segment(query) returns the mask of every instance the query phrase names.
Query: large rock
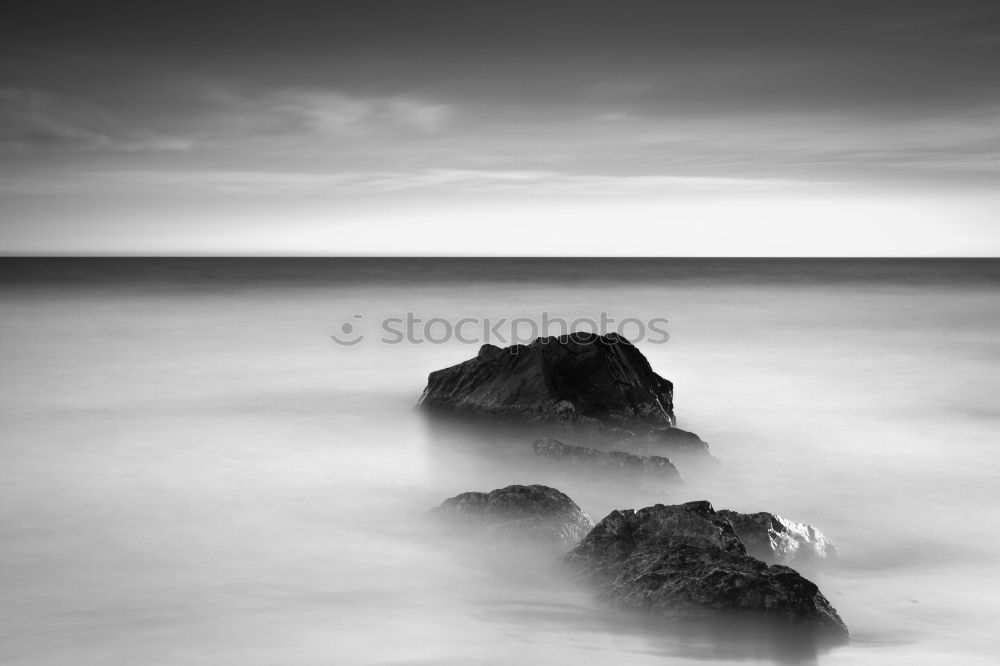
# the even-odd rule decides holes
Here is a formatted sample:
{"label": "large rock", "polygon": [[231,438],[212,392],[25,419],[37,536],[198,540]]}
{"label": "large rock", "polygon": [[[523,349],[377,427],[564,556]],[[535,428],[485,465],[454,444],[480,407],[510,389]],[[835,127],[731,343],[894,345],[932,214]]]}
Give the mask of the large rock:
{"label": "large rock", "polygon": [[669,458],[658,456],[641,456],[630,453],[618,451],[607,452],[591,448],[566,444],[553,438],[543,437],[533,442],[533,449],[536,456],[564,464],[599,470],[613,470],[656,477],[665,481],[680,482],[680,476],[676,468]]}
{"label": "large rock", "polygon": [[654,373],[643,355],[628,341],[615,334],[601,336],[592,333],[580,332],[563,336],[538,338],[529,345],[515,345],[504,349],[488,344],[483,346],[476,357],[455,366],[431,373],[420,403],[427,407],[483,414],[561,420],[584,417],[606,422],[643,420],[670,425],[674,424],[671,383]]}
{"label": "large rock", "polygon": [[431,373],[419,404],[427,410],[537,424],[553,424],[613,441],[631,440],[639,444],[658,444],[687,452],[707,453],[707,445],[692,433],[676,429],[673,407],[673,384],[655,373],[642,353],[627,340],[615,334],[599,335],[584,331],[561,336],[538,338],[529,345],[515,345],[504,349],[484,344],[476,357],[454,366]]}
{"label": "large rock", "polygon": [[750,555],[767,562],[783,564],[788,564],[794,561],[805,562],[835,558],[837,554],[836,548],[821,531],[808,524],[794,522],[768,512],[742,513],[726,510],[719,510],[717,514],[729,520]]}
{"label": "large rock", "polygon": [[482,528],[491,533],[506,537],[523,538],[544,544],[567,548],[577,544],[593,526],[593,520],[584,512],[565,494],[553,488],[541,485],[513,485],[488,492],[466,492],[446,500],[439,506],[430,511],[433,515]]}
{"label": "large rock", "polygon": [[602,520],[563,560],[583,578],[595,584],[604,596],[622,606],[647,610],[674,619],[717,617],[731,617],[733,613],[749,611],[811,627],[828,636],[847,637],[847,629],[835,610],[814,584],[786,566],[767,564],[749,555],[729,520],[715,512],[709,502],[701,501],[671,506],[657,505],[638,510],[614,511]]}

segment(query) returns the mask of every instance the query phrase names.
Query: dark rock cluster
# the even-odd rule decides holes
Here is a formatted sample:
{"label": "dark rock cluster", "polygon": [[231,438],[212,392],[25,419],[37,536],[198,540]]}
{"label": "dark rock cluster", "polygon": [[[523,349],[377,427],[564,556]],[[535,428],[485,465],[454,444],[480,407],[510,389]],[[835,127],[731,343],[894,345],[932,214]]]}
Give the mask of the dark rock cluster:
{"label": "dark rock cluster", "polygon": [[847,637],[847,629],[834,608],[814,584],[786,566],[767,564],[749,555],[730,520],[716,512],[707,501],[671,506],[657,505],[638,510],[612,511],[562,560],[582,578],[596,586],[602,596],[624,607],[643,609],[674,619],[707,618],[738,611],[751,611],[808,626],[824,634]]}
{"label": "dark rock cluster", "polygon": [[[561,548],[563,563],[579,577],[596,587],[602,596],[623,607],[646,610],[674,620],[752,616],[786,621],[838,640],[848,636],[844,623],[816,585],[784,564],[833,557],[837,552],[818,529],[765,512],[748,514],[715,510],[708,501],[614,511],[596,525],[566,494],[543,485],[515,485],[489,492],[469,492],[450,498],[431,512],[435,515],[506,537],[524,538]],[[474,359],[431,373],[419,405],[432,412],[516,422],[538,434],[564,433],[596,447],[573,445],[548,436],[533,441],[535,457],[588,470],[624,472],[680,483],[680,475],[670,458],[655,454],[663,449],[691,460],[715,461],[698,435],[676,428],[672,384],[655,373],[643,355],[630,342],[613,334],[574,333],[501,349],[485,344]],[[613,446],[625,446],[631,451],[610,450]]]}

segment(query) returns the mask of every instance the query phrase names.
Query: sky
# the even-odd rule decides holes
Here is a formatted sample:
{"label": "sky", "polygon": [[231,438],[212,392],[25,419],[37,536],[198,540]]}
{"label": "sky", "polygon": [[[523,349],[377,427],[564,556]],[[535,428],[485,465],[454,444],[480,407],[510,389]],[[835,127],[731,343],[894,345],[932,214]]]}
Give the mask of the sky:
{"label": "sky", "polygon": [[1000,4],[990,1],[745,2],[420,0],[89,2],[34,0],[6,13],[0,27],[0,255],[512,255],[773,256],[999,256],[1000,245]]}

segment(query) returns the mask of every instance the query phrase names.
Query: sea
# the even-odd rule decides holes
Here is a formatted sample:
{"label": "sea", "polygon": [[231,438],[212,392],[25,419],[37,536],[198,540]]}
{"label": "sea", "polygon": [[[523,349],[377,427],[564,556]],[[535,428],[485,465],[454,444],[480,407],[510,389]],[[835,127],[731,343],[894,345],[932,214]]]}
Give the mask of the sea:
{"label": "sea", "polygon": [[[6,665],[487,664],[995,664],[1000,639],[1000,260],[284,258],[7,258],[0,261],[0,659]],[[519,483],[550,484],[572,497],[596,522],[612,510],[707,499],[718,509],[770,512],[818,527],[837,546],[839,557],[803,571],[836,607],[852,634],[843,646],[797,645],[784,634],[679,630],[668,622],[615,608],[568,576],[553,559],[443,533],[428,522],[427,511],[452,495]],[[720,464],[694,470],[677,461],[685,483],[662,486],[595,479],[538,464],[527,441],[498,433],[442,427],[414,408],[430,372],[472,358],[484,342],[503,346],[565,329],[621,333],[634,341],[657,373],[672,381],[678,425],[707,441]]]}

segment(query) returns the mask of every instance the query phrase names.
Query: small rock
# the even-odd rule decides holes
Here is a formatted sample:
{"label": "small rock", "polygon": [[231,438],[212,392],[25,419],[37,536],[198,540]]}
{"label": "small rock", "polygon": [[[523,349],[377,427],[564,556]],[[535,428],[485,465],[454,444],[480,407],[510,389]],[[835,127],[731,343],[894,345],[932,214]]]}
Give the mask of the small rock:
{"label": "small rock", "polygon": [[680,475],[670,459],[662,456],[642,456],[620,451],[607,452],[591,448],[566,444],[553,438],[543,437],[532,443],[536,456],[561,462],[596,469],[618,470],[632,473],[652,475],[672,481],[680,481]]}
{"label": "small rock", "polygon": [[811,561],[836,558],[837,550],[833,543],[829,542],[821,531],[808,524],[794,522],[768,512],[742,513],[726,510],[719,510],[717,514],[726,518],[731,522],[737,534],[751,556],[771,563],[788,564],[794,561]]}
{"label": "small rock", "polygon": [[446,500],[439,506],[430,511],[433,515],[473,524],[493,533],[524,538],[546,544],[568,548],[579,542],[593,526],[593,520],[584,512],[565,494],[553,488],[541,485],[513,485],[488,492],[466,492]]}

